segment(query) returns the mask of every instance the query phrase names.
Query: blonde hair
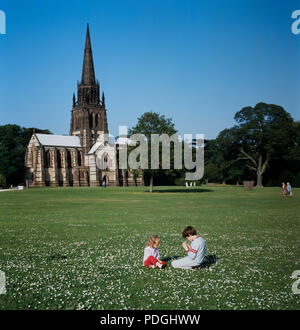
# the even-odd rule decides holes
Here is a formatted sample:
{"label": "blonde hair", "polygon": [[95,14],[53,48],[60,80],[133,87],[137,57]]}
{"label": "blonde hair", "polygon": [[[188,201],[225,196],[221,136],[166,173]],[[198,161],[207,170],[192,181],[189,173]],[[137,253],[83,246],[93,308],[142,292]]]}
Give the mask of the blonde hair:
{"label": "blonde hair", "polygon": [[159,237],[156,235],[152,235],[149,239],[146,245],[147,246],[154,247],[154,245],[158,246],[159,245],[161,241]]}

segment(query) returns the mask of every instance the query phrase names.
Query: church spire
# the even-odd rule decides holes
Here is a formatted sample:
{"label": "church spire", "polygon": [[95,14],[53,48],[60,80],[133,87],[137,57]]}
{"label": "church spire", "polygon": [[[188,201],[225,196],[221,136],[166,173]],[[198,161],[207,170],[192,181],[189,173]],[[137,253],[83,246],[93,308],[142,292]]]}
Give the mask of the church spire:
{"label": "church spire", "polygon": [[89,29],[89,25],[87,25],[82,74],[81,81],[77,83],[77,98],[73,94],[73,103],[71,120],[70,125],[70,135],[74,135],[79,136],[84,153],[88,153],[90,149],[97,140],[100,133],[108,133],[107,120],[105,105],[105,99],[104,94],[101,101],[100,99],[100,86],[98,81],[96,81],[95,76],[92,52]]}
{"label": "church spire", "polygon": [[85,43],[84,56],[82,72],[82,77],[81,84],[84,85],[95,85],[95,77],[93,59],[89,30],[89,26],[87,23],[86,39]]}

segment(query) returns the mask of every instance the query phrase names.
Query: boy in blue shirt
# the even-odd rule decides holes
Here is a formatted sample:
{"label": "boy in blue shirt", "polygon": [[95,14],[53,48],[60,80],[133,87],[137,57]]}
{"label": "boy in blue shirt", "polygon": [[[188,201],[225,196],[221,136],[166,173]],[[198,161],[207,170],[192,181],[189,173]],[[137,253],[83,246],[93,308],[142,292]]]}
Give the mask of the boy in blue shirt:
{"label": "boy in blue shirt", "polygon": [[173,260],[171,264],[174,268],[181,268],[188,269],[199,266],[203,262],[206,250],[206,244],[204,239],[197,235],[195,227],[189,226],[183,230],[182,234],[183,238],[185,238],[191,243],[190,245],[185,242],[182,243],[183,248],[187,251],[187,256],[183,258],[177,260]]}

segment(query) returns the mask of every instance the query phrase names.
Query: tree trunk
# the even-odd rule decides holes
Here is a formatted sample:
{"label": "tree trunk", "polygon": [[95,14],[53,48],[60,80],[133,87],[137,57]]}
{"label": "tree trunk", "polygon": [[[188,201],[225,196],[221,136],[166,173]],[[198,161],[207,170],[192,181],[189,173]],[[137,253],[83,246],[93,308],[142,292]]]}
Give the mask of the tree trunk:
{"label": "tree trunk", "polygon": [[153,190],[153,175],[151,175],[150,180],[150,186],[149,190],[152,194]]}
{"label": "tree trunk", "polygon": [[263,175],[268,165],[270,157],[268,153],[265,160],[263,164],[263,156],[261,153],[258,158],[258,163],[249,155],[241,148],[241,153],[247,157],[242,159],[248,159],[252,161],[253,164],[254,162],[254,166],[247,165],[250,169],[256,171],[257,175],[257,182],[256,187],[263,187],[262,183]]}
{"label": "tree trunk", "polygon": [[262,182],[262,155],[260,155],[258,161],[257,176],[257,185],[255,186],[259,187],[263,187]]}
{"label": "tree trunk", "polygon": [[255,186],[259,187],[263,187],[262,182],[262,175],[258,173],[257,174],[257,185]]}

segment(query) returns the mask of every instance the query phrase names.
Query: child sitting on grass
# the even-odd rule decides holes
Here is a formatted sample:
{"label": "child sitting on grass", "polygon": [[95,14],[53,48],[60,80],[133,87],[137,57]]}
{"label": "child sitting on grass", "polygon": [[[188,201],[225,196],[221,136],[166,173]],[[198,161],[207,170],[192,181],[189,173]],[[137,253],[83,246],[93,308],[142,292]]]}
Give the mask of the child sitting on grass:
{"label": "child sitting on grass", "polygon": [[162,268],[166,266],[166,262],[159,260],[160,256],[159,254],[158,247],[161,241],[159,237],[156,235],[152,235],[147,243],[145,248],[144,250],[143,265],[149,268],[154,268],[159,267],[157,268]]}
{"label": "child sitting on grass", "polygon": [[204,239],[197,235],[195,227],[189,226],[183,230],[182,234],[183,238],[185,238],[191,243],[190,245],[185,242],[182,243],[183,248],[187,251],[187,256],[183,258],[177,260],[173,260],[171,264],[175,268],[179,268],[188,269],[200,266],[204,259],[205,254],[206,250],[206,244]]}

